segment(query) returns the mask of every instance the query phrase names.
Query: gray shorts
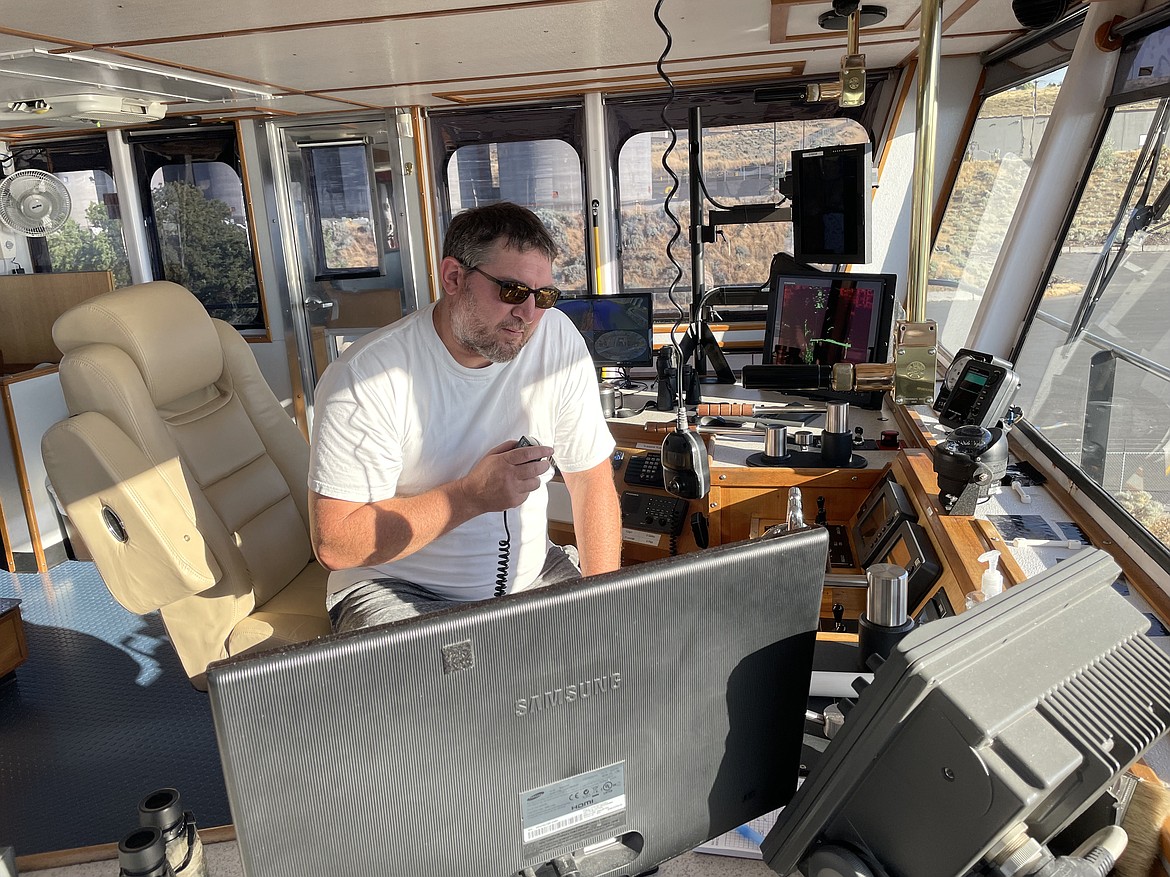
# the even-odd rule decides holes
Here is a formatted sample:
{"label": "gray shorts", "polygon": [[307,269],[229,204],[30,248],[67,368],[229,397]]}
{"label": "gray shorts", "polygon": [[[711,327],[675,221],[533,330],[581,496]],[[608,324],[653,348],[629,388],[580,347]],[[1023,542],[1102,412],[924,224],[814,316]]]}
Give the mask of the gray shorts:
{"label": "gray shorts", "polygon": [[[334,633],[350,631],[419,616],[456,606],[466,605],[466,601],[456,601],[441,597],[421,586],[401,579],[381,578],[357,583],[345,590],[329,595],[326,602]],[[545,564],[531,588],[582,578],[575,558],[576,547],[566,546],[573,556],[559,546],[553,545],[547,554]]]}

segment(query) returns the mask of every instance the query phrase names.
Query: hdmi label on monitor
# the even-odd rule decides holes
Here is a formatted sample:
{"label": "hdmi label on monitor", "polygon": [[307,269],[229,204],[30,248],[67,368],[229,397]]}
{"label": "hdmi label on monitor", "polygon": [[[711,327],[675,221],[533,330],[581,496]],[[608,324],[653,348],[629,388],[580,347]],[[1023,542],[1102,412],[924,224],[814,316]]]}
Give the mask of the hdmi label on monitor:
{"label": "hdmi label on monitor", "polygon": [[520,793],[521,824],[526,856],[538,854],[541,848],[562,847],[567,844],[583,843],[600,834],[615,836],[626,825],[625,762],[619,762]]}

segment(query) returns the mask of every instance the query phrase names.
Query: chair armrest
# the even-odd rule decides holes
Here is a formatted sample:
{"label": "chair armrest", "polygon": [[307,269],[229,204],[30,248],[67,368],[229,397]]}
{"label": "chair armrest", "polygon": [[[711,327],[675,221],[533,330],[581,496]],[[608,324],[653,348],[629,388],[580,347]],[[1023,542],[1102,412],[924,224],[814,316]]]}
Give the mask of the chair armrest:
{"label": "chair armrest", "polygon": [[179,459],[153,464],[119,427],[100,413],[85,412],[56,423],[42,436],[42,455],[54,492],[93,556],[96,565],[114,599],[131,612],[143,614],[214,586],[222,572],[197,528],[196,516]]}

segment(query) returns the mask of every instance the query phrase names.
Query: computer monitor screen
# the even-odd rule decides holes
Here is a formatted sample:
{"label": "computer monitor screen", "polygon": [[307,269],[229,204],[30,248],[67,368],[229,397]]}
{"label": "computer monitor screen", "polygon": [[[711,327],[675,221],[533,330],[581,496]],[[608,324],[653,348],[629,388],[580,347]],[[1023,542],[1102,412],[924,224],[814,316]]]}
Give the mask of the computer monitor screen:
{"label": "computer monitor screen", "polygon": [[777,874],[822,873],[815,866],[845,851],[877,866],[869,871],[909,877],[957,877],[1002,871],[982,862],[1020,850],[1020,844],[999,844],[1021,828],[1035,844],[1046,845],[1098,799],[1110,784],[1166,732],[1170,718],[1170,656],[1145,635],[1150,621],[1112,588],[1120,570],[1105,552],[1089,548],[959,616],[926,623],[903,639],[876,673],[763,844],[764,858]]}
{"label": "computer monitor screen", "polygon": [[[896,275],[812,271],[804,272],[780,271],[772,275],[765,332],[763,362],[769,364],[814,365],[831,366],[839,362],[862,363],[882,363],[888,361],[896,293]],[[880,393],[841,394],[841,398],[852,397],[868,407],[880,407]]]}
{"label": "computer monitor screen", "polygon": [[825,264],[865,263],[870,260],[871,168],[871,145],[867,142],[793,151],[792,156],[792,183],[794,256],[799,262]]}
{"label": "computer monitor screen", "polygon": [[555,306],[568,316],[583,336],[595,365],[599,367],[653,366],[653,348],[652,293],[621,293],[609,295],[596,295],[561,298]]}
{"label": "computer monitor screen", "polygon": [[811,272],[806,274],[778,273],[773,278],[766,324],[764,362],[773,364],[832,365],[839,362],[872,363],[887,361],[891,333],[896,275],[834,272]]}
{"label": "computer monitor screen", "polygon": [[555,873],[549,863],[560,856],[582,873],[639,873],[787,802],[796,784],[828,543],[827,530],[810,528],[626,567],[618,571],[217,664],[208,669],[209,694],[242,861],[248,877],[486,874]]}

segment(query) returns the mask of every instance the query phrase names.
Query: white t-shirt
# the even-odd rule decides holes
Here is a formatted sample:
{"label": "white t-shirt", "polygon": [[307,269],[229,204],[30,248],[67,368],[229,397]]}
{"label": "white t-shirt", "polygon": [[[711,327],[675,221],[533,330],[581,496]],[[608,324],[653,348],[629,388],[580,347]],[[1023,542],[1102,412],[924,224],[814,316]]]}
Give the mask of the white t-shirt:
{"label": "white t-shirt", "polygon": [[[437,334],[431,305],[352,344],[325,372],[317,388],[308,487],[323,496],[355,502],[372,502],[396,496],[412,496],[466,475],[488,450],[526,434],[554,448],[554,462],[564,472],[586,471],[607,459],[615,445],[601,410],[595,369],[579,332],[561,311],[548,309],[527,344],[511,362],[473,369],[457,364]],[[450,600],[479,600],[494,595],[502,540],[509,537],[507,591],[527,589],[542,568],[550,543],[547,536],[547,482],[552,476],[551,468],[520,508],[507,510],[507,537],[503,511],[476,516],[407,557],[379,566],[332,572],[328,586],[331,594],[370,578],[395,577],[419,584]]]}

